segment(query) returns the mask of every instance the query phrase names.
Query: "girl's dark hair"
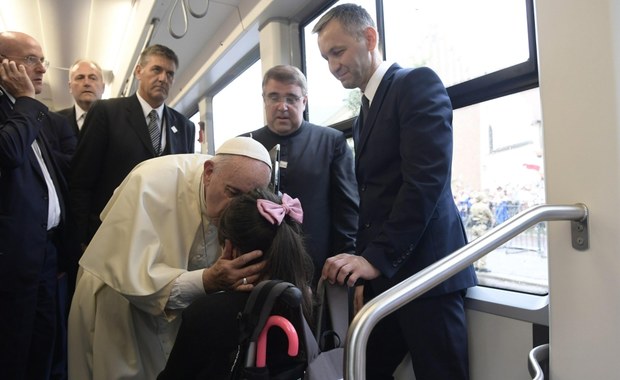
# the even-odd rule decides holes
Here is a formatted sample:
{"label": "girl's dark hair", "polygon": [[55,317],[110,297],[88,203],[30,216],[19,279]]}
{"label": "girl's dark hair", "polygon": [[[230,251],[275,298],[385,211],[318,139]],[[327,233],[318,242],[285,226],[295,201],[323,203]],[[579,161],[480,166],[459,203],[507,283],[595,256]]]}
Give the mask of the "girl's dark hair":
{"label": "girl's dark hair", "polygon": [[282,203],[280,197],[265,189],[258,189],[237,197],[233,198],[220,217],[218,231],[219,242],[223,245],[226,239],[230,240],[233,247],[239,250],[242,254],[255,250],[260,250],[264,253],[259,260],[267,262],[260,279],[276,279],[292,283],[301,290],[303,295],[302,308],[307,320],[311,322],[312,308],[311,281],[313,274],[313,264],[304,246],[300,224],[293,220],[287,214],[280,225],[273,224],[258,212],[257,199],[265,199],[278,204]]}

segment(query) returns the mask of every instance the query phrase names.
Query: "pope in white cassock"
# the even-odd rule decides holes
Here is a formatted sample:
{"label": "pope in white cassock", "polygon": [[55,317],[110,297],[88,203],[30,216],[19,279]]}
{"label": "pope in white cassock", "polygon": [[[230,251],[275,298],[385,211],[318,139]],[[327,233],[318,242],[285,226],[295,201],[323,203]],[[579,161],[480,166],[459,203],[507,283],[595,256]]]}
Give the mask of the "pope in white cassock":
{"label": "pope in white cassock", "polygon": [[102,224],[81,259],[77,283],[69,318],[69,378],[75,380],[98,379],[154,379],[163,368],[174,342],[180,322],[181,311],[194,300],[204,294],[228,288],[249,290],[263,264],[245,265],[263,253],[257,251],[232,259],[231,252],[222,252],[217,240],[217,219],[232,197],[268,185],[271,169],[270,155],[261,144],[247,137],[237,137],[225,142],[213,157],[199,154],[170,155],[145,161],[134,168],[118,188],[101,214]]}

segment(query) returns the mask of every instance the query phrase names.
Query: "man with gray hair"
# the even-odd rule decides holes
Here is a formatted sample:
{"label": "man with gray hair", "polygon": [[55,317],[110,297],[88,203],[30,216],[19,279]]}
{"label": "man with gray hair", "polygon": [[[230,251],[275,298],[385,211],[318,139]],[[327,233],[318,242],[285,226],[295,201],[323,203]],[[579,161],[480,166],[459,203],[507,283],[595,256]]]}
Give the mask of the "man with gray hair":
{"label": "man with gray hair", "polygon": [[142,53],[133,73],[140,83],[134,96],[97,101],[87,115],[72,165],[72,174],[69,180],[72,211],[78,228],[77,234],[79,243],[85,248],[101,223],[99,216],[114,190],[137,164],[145,160],[167,154],[193,153],[195,148],[195,126],[187,118],[164,103],[168,96],[178,64],[178,59],[173,50],[161,45],[148,46]]}
{"label": "man with gray hair", "polygon": [[94,102],[101,99],[105,88],[103,73],[99,65],[95,61],[84,59],[79,59],[69,68],[69,91],[74,98],[75,104],[71,107],[57,111],[60,114],[66,117],[78,138],[84,122],[86,114],[90,109]]}
{"label": "man with gray hair", "polygon": [[250,290],[264,263],[248,265],[263,254],[259,251],[254,251],[232,260],[232,251],[222,251],[217,238],[218,218],[232,198],[255,189],[267,187],[271,176],[271,162],[268,152],[261,144],[247,137],[238,137],[225,142],[213,157],[200,154],[172,155],[145,161],[137,166],[120,185],[102,213],[102,224],[83,255],[69,318],[69,379],[154,379],[164,367],[178,331],[182,310],[199,296],[225,289]]}

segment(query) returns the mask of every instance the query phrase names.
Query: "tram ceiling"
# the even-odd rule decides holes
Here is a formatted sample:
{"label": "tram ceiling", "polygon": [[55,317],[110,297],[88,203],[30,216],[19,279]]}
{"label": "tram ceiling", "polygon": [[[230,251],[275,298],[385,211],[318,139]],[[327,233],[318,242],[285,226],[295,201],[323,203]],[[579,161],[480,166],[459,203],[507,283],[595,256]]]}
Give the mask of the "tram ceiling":
{"label": "tram ceiling", "polygon": [[[272,17],[291,17],[315,5],[310,0],[81,0],[1,0],[0,15],[0,30],[12,30],[28,33],[40,42],[47,58],[51,63],[44,79],[44,88],[38,99],[55,111],[72,105],[73,101],[68,91],[68,69],[77,58],[91,58],[102,66],[107,87],[105,97],[121,96],[124,88],[131,85],[133,68],[149,34],[149,26],[153,24],[149,44],[158,43],[172,48],[179,56],[180,66],[177,72],[175,84],[171,91],[170,99],[184,93],[185,84],[195,80],[208,59],[216,55],[218,48],[222,48],[222,37],[233,35],[235,28],[242,28],[239,39],[247,32],[258,31],[259,24]],[[189,7],[199,16],[207,11],[203,18],[190,14]],[[184,34],[180,39],[172,35]],[[183,3],[188,7],[184,10]]]}

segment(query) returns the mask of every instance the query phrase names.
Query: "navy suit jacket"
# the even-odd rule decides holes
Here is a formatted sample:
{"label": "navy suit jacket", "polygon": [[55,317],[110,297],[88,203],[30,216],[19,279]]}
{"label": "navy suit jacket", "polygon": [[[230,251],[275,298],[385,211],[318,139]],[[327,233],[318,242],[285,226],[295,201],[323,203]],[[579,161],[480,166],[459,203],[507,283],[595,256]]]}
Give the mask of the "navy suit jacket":
{"label": "navy suit jacket", "polygon": [[[99,216],[115,189],[138,163],[156,157],[151,141],[142,108],[136,94],[130,97],[102,100],[95,103],[88,112],[83,126],[77,150],[72,163],[72,173],[70,177],[70,192],[72,209],[78,228],[79,241],[87,245],[101,223]],[[187,118],[171,108],[165,106],[163,117],[165,121],[166,135],[166,147],[162,155],[169,154],[193,153],[195,148],[195,126]]]}
{"label": "navy suit jacket", "polygon": [[61,115],[67,119],[76,137],[79,138],[80,132],[80,130],[77,123],[76,116],[75,106],[73,106],[68,108],[57,111],[57,113]]}
{"label": "navy suit jacket", "polygon": [[[440,79],[430,68],[404,69],[394,63],[385,74],[371,103],[366,122],[361,129],[359,118],[354,125],[356,175],[359,187],[360,203],[359,229],[357,237],[357,252],[381,271],[382,275],[369,283],[373,296],[400,282],[453,252],[466,244],[466,235],[451,192],[452,132],[452,109],[449,97]],[[447,280],[426,294],[426,296],[444,294],[474,286],[477,280],[472,266]]]}
{"label": "navy suit jacket", "polygon": [[[68,125],[61,117],[48,111],[46,106],[34,99],[20,96],[15,102],[13,112],[0,106],[0,292],[20,291],[29,287],[37,281],[43,266],[47,241],[48,192],[41,168],[32,149],[32,143],[36,139],[43,154],[45,163],[51,175],[61,206],[61,216],[64,221],[67,192],[66,181],[62,173],[68,169],[68,160],[75,146],[75,140],[71,133],[67,136]],[[0,100],[4,106],[9,107],[10,101],[3,96]]]}

